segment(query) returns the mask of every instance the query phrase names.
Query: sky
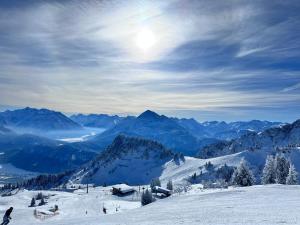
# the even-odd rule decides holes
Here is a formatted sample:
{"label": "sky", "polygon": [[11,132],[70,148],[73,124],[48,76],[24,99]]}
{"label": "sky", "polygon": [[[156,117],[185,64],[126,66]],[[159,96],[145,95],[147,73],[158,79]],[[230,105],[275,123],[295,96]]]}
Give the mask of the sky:
{"label": "sky", "polygon": [[47,108],[70,113],[104,113],[126,115],[136,115],[148,109],[171,116],[194,118],[200,121],[213,120],[222,120],[229,121],[257,119],[289,122],[300,118],[300,0],[251,0],[229,0],[225,1],[213,0],[174,0],[156,1],[86,0],[48,0],[0,0],[0,104],[3,108],[26,107]]}

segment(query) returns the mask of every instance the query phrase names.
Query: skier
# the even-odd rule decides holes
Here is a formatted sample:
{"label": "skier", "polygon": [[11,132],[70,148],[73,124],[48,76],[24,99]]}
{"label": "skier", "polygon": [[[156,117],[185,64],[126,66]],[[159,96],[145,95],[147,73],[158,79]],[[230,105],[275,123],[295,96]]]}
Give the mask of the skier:
{"label": "skier", "polygon": [[7,225],[10,221],[12,218],[10,216],[11,212],[12,214],[13,208],[14,207],[10,207],[5,213],[5,214],[3,218],[3,223],[2,221],[1,225]]}
{"label": "skier", "polygon": [[107,210],[104,206],[103,208],[103,213],[106,214],[107,212]]}

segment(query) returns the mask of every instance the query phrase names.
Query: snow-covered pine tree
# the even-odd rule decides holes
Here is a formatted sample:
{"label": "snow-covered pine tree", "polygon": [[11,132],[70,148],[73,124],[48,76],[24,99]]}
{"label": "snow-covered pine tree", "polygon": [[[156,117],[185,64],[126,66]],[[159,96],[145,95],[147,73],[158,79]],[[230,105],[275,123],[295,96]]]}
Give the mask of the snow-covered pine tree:
{"label": "snow-covered pine tree", "polygon": [[172,191],[173,189],[173,185],[172,180],[169,180],[167,184],[167,189]]}
{"label": "snow-covered pine tree", "polygon": [[152,203],[155,199],[153,197],[151,191],[150,192],[147,188],[146,191],[142,193],[141,200],[141,202],[142,206]]}
{"label": "snow-covered pine tree", "polygon": [[289,161],[282,155],[277,154],[275,158],[275,163],[274,168],[275,166],[276,179],[276,183],[283,184],[287,183],[286,182],[286,179],[288,175],[289,171]]}
{"label": "snow-covered pine tree", "polygon": [[298,174],[293,164],[291,162],[290,164],[289,171],[288,175],[286,179],[286,184],[289,185],[293,185],[298,184]]}
{"label": "snow-covered pine tree", "polygon": [[150,186],[152,191],[153,191],[155,186],[157,186],[161,187],[161,183],[159,179],[160,178],[153,178],[151,181]]}
{"label": "snow-covered pine tree", "polygon": [[242,159],[239,165],[236,169],[233,174],[232,181],[233,184],[240,186],[251,186],[255,183],[255,179],[251,171],[247,165],[247,162],[243,159]]}
{"label": "snow-covered pine tree", "polygon": [[275,164],[274,157],[270,155],[268,155],[266,161],[263,171],[261,181],[262,179],[262,184],[272,184],[276,183],[276,177]]}

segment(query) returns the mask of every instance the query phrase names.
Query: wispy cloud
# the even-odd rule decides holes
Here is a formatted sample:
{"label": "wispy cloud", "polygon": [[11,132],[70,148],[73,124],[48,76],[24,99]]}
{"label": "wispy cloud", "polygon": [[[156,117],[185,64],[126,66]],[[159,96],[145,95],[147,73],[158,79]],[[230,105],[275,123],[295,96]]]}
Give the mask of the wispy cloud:
{"label": "wispy cloud", "polygon": [[[137,113],[149,108],[163,112],[197,112],[209,112],[224,119],[229,118],[229,114],[224,112],[237,110],[236,115],[247,118],[251,108],[263,115],[262,111],[256,107],[277,109],[278,115],[282,115],[280,108],[291,107],[300,101],[295,92],[299,89],[300,31],[300,18],[298,11],[300,4],[291,0],[288,5],[282,1],[275,1],[271,4],[267,1],[185,1],[181,0],[163,1],[83,1],[35,1],[21,4],[16,1],[6,4],[0,4],[0,104],[46,107],[64,111],[76,112]],[[155,44],[146,53],[136,45],[137,36],[142,29],[149,29],[154,34]],[[299,109],[292,108],[294,117],[299,114]]]}

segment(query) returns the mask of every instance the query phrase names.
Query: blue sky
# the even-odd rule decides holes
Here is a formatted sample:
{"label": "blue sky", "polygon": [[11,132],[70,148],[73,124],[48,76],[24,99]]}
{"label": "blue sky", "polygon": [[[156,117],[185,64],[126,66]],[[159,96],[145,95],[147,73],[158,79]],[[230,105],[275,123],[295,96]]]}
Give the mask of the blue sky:
{"label": "blue sky", "polygon": [[66,112],[125,114],[138,114],[144,110],[149,109],[172,116],[193,117],[200,121],[209,120],[240,120],[261,119],[291,121],[300,119],[300,2],[296,0],[253,1],[239,0],[217,1],[186,0],[154,1],[75,1],[43,1],[1,0],[0,5],[0,104],[4,106],[18,106],[45,107]]}

